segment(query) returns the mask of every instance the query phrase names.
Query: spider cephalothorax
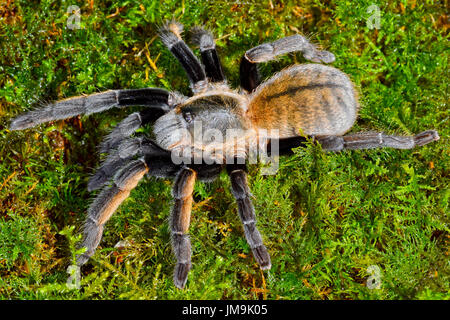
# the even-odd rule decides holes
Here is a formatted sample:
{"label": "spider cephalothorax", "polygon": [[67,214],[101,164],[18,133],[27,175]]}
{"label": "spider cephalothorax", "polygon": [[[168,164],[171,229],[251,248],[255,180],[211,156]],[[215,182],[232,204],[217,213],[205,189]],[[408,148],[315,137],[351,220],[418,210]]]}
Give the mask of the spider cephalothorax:
{"label": "spider cephalothorax", "polygon": [[224,156],[211,159],[211,163],[224,163],[226,157],[232,158],[238,156],[234,151],[237,143],[227,138],[231,132],[239,133],[239,140],[245,140],[245,136],[251,136],[251,125],[245,115],[247,101],[246,97],[230,90],[225,85],[210,87],[203,92],[183,101],[157,120],[154,125],[155,141],[164,149],[172,151],[172,155],[179,154],[186,158],[201,157],[206,149],[211,148],[215,150],[214,154],[220,154]]}
{"label": "spider cephalothorax", "polygon": [[[184,288],[191,265],[191,245],[187,233],[189,225],[194,184],[196,180],[211,181],[225,168],[231,180],[231,191],[235,198],[247,241],[261,269],[269,269],[271,265],[270,257],[256,226],[256,217],[247,182],[245,161],[255,148],[271,154],[289,154],[305,141],[304,135],[311,136],[327,151],[384,147],[410,149],[439,139],[438,133],[432,129],[413,136],[392,136],[374,132],[344,135],[355,124],[358,108],[357,94],[349,77],[337,69],[320,64],[293,65],[261,83],[256,64],[271,60],[282,54],[300,51],[307,60],[329,63],[335,61],[332,53],[319,50],[304,37],[296,35],[260,45],[247,51],[240,62],[241,89],[237,91],[228,87],[216,50],[212,33],[197,27],[193,29],[193,42],[200,47],[202,65],[181,38],[182,25],[176,22],[169,22],[159,29],[161,39],[185,69],[194,95],[190,97],[156,88],[116,90],[63,100],[17,117],[11,123],[11,130],[25,129],[44,122],[103,111],[111,108],[135,105],[146,106],[143,110],[132,114],[119,123],[100,146],[100,151],[109,155],[88,183],[89,190],[102,189],[89,208],[84,230],[83,245],[87,250],[77,258],[77,265],[81,266],[93,255],[100,241],[104,225],[130,192],[146,174],[166,178],[174,178],[173,191],[174,202],[169,220],[172,237],[172,245],[177,261],[174,274],[174,284],[180,288]],[[144,135],[135,133],[138,128],[154,123],[153,130],[156,142]]]}

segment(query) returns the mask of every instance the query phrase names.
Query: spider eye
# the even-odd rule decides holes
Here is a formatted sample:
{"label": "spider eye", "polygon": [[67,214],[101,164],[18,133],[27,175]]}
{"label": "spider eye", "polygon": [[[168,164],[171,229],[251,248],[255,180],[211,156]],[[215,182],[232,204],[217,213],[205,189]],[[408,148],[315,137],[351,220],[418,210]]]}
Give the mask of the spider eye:
{"label": "spider eye", "polygon": [[191,113],[189,112],[184,112],[183,115],[184,118],[187,123],[191,123],[193,121],[193,117]]}

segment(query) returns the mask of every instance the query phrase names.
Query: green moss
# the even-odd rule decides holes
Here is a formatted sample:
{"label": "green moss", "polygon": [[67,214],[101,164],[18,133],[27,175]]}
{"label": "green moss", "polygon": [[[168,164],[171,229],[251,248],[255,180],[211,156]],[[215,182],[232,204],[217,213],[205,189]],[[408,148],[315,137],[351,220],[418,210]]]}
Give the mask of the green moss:
{"label": "green moss", "polygon": [[31,217],[21,217],[13,214],[8,220],[4,219],[0,220],[0,258],[6,266],[7,269],[11,269],[13,265],[25,262],[30,260],[37,244],[39,240],[37,230],[36,222]]}

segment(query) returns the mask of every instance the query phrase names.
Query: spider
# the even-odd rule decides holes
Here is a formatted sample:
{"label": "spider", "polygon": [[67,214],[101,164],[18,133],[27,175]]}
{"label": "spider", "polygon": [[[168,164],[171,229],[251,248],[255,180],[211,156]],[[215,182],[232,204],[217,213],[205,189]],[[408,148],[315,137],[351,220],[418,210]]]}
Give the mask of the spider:
{"label": "spider", "polygon": [[[17,117],[11,123],[11,130],[25,129],[45,122],[104,111],[114,107],[141,106],[145,108],[128,116],[117,125],[100,145],[100,151],[109,154],[88,183],[88,190],[102,189],[88,209],[83,232],[84,236],[82,245],[87,250],[77,257],[77,266],[83,266],[94,253],[100,241],[105,223],[145,175],[174,179],[172,195],[174,199],[169,220],[173,251],[176,258],[173,280],[176,287],[184,289],[191,266],[191,245],[188,233],[195,180],[213,181],[225,168],[231,182],[231,191],[236,200],[246,239],[256,261],[263,270],[271,269],[270,255],[256,226],[256,216],[247,181],[246,164],[250,151],[250,140],[257,138],[269,154],[288,155],[293,153],[292,149],[303,145],[308,137],[312,137],[326,151],[388,147],[400,149],[409,149],[439,140],[437,131],[429,130],[413,136],[395,136],[372,132],[344,135],[355,123],[359,106],[357,94],[353,84],[347,75],[335,68],[320,63],[332,63],[335,59],[334,54],[319,49],[304,37],[297,34],[257,46],[245,52],[240,62],[240,90],[234,90],[228,86],[216,49],[212,32],[198,26],[192,29],[192,42],[200,48],[201,63],[182,39],[183,26],[175,21],[168,21],[157,31],[162,41],[183,67],[189,79],[193,97],[187,97],[179,93],[156,88],[114,90],[62,100]],[[306,59],[316,63],[293,65],[279,72],[266,81],[262,81],[258,69],[258,64],[272,60],[278,56],[293,52],[301,52]],[[237,139],[221,143],[216,137],[232,129],[239,131]],[[135,134],[136,130],[148,124],[153,124],[154,140],[143,134]],[[212,130],[214,134],[195,136],[199,124],[206,130]],[[204,153],[209,146],[215,146],[214,152]]]}

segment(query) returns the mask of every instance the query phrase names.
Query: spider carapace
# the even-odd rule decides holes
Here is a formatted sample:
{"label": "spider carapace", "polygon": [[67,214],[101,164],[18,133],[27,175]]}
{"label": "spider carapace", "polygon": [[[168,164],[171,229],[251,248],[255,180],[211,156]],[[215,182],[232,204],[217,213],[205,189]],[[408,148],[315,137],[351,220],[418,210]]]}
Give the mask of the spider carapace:
{"label": "spider carapace", "polygon": [[[256,217],[247,181],[245,160],[251,151],[251,139],[261,142],[270,153],[291,154],[292,148],[300,146],[305,140],[304,136],[311,136],[326,151],[387,147],[402,149],[410,149],[439,139],[438,133],[432,129],[413,136],[395,136],[372,132],[344,135],[353,125],[357,117],[358,105],[357,93],[349,77],[341,71],[319,63],[331,63],[335,59],[332,53],[319,50],[303,36],[294,35],[247,50],[240,62],[240,90],[233,90],[228,86],[217,53],[211,32],[199,27],[192,29],[192,42],[200,47],[201,63],[182,39],[182,25],[172,20],[159,29],[160,38],[185,69],[194,95],[190,97],[157,88],[115,90],[63,100],[17,117],[11,123],[11,130],[20,130],[50,121],[99,112],[115,107],[138,105],[146,107],[128,116],[116,126],[100,146],[100,151],[109,154],[88,183],[89,190],[102,189],[89,208],[84,228],[84,237],[82,245],[87,250],[77,258],[77,265],[81,266],[93,255],[101,239],[104,225],[130,192],[146,174],[164,178],[174,178],[173,193],[174,200],[169,221],[175,259],[174,284],[181,289],[185,286],[191,265],[191,244],[187,233],[190,221],[193,189],[196,180],[211,181],[225,168],[231,180],[231,190],[237,202],[237,208],[248,244],[261,269],[269,269],[271,265],[270,257],[256,226]],[[256,65],[275,59],[279,55],[300,51],[306,59],[317,63],[294,65],[281,71],[266,81],[262,82]],[[147,124],[153,124],[154,141],[136,130]],[[227,133],[235,131],[233,139],[228,139]]]}

